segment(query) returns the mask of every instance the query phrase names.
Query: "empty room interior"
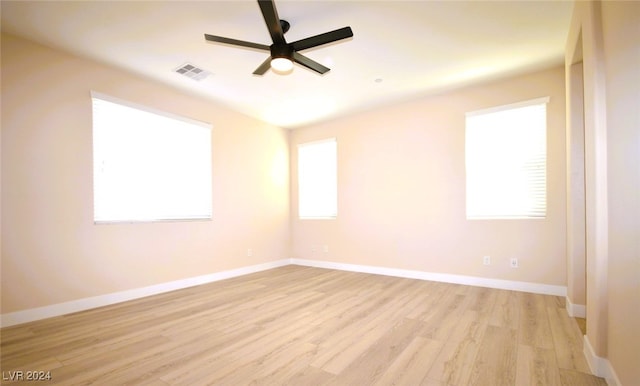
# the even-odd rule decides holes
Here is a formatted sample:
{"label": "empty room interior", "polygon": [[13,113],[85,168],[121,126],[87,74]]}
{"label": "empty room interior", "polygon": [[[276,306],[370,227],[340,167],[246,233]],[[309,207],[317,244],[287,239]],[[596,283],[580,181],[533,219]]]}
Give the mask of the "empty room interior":
{"label": "empty room interior", "polygon": [[268,385],[640,385],[640,1],[261,1],[80,2],[1,1],[1,118],[0,363],[3,384]]}

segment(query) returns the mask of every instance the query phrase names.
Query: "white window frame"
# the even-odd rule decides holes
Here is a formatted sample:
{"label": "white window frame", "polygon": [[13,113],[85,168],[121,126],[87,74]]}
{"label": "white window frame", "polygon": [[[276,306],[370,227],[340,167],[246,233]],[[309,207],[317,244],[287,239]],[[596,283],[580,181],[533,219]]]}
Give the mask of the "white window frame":
{"label": "white window frame", "polygon": [[[337,218],[337,141],[335,137],[321,140],[302,143],[297,145],[298,179],[298,214],[300,219],[333,219]],[[328,149],[331,157],[320,162],[313,162],[308,164],[304,164],[306,155],[304,153],[305,149],[313,149],[326,144],[333,144],[333,149]]]}
{"label": "white window frame", "polygon": [[[210,220],[212,216],[212,189],[211,124],[168,113],[92,91],[94,196],[94,223],[181,221],[186,220]],[[118,113],[106,113],[116,108]]]}
{"label": "white window frame", "polygon": [[[466,200],[466,215],[468,220],[485,219],[545,219],[547,214],[547,107],[550,97],[543,97],[516,103],[466,113],[465,132]],[[511,114],[531,114],[529,119],[519,121],[518,125],[501,125]],[[507,141],[509,146],[493,146],[491,139],[500,137]]]}

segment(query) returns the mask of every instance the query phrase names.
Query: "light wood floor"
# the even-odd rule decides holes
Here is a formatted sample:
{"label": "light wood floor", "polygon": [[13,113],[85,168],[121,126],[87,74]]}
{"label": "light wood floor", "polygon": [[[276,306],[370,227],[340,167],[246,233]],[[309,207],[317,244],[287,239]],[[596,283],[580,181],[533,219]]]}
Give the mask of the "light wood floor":
{"label": "light wood floor", "polygon": [[575,317],[574,319],[575,319],[580,330],[583,336],[587,334],[586,323],[586,319],[584,318]]}
{"label": "light wood floor", "polygon": [[142,385],[192,385],[209,384],[232,385],[489,385],[606,385],[603,379],[590,375],[582,351],[582,336],[574,319],[567,316],[562,298],[501,290],[294,266],[289,266],[255,274],[84,312],[31,323],[1,330],[1,367],[5,378],[13,371],[51,370],[52,384]]}

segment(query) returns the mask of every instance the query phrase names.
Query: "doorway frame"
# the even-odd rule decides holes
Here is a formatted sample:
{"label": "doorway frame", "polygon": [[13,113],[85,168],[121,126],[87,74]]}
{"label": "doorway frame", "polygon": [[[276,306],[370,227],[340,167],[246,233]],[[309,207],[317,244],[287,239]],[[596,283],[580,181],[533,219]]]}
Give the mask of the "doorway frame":
{"label": "doorway frame", "polygon": [[[584,338],[584,354],[593,373],[606,378],[610,375],[607,368],[608,292],[608,214],[606,93],[600,5],[599,1],[574,2],[574,9],[565,51],[565,70],[567,119],[567,309],[571,313],[580,311],[583,305],[587,322],[587,333]],[[579,162],[574,158],[579,151],[579,138],[581,131],[584,135],[584,199],[578,193],[579,173],[574,169]],[[580,222],[580,210],[573,210],[582,206],[581,199],[584,203],[584,227]],[[580,240],[579,233],[584,234],[584,243],[579,246]],[[584,247],[584,256],[579,255],[580,247]],[[580,115],[584,121],[580,125]]]}

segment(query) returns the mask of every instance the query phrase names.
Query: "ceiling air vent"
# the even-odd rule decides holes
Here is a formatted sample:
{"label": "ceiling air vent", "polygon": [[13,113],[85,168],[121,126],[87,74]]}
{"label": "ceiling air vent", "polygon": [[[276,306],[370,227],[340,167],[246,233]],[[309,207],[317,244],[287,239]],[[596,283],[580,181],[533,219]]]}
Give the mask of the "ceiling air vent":
{"label": "ceiling air vent", "polygon": [[187,63],[174,70],[178,73],[188,77],[197,81],[200,81],[211,75],[211,73],[196,66],[192,64]]}

